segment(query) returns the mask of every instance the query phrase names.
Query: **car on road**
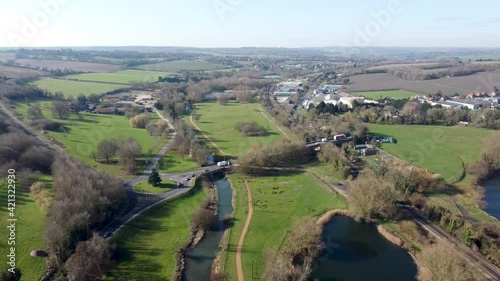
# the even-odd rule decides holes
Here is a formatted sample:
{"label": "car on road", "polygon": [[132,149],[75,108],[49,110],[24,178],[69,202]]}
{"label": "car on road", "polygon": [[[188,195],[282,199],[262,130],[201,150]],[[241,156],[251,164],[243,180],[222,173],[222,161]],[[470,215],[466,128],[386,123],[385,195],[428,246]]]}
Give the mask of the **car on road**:
{"label": "car on road", "polygon": [[103,233],[102,237],[105,238],[107,238],[111,236],[111,232],[108,231],[108,232]]}
{"label": "car on road", "polygon": [[184,181],[189,181],[191,179],[189,178],[185,178]]}
{"label": "car on road", "polygon": [[202,171],[205,173],[208,173],[209,171],[210,170],[206,169]]}

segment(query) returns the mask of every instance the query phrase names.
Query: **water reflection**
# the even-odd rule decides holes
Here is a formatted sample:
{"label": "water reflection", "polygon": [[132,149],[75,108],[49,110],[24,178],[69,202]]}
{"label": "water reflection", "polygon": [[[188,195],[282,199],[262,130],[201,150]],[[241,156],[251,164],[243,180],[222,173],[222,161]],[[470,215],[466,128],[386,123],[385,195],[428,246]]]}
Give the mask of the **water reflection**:
{"label": "water reflection", "polygon": [[337,217],[325,226],[325,230],[323,234],[323,241],[326,247],[317,260],[312,274],[310,280],[319,280],[323,281],[332,280],[338,281],[345,280],[353,281],[358,280],[416,280],[417,269],[410,255],[403,250],[391,244],[381,236],[374,225],[369,224],[359,223],[348,217]]}

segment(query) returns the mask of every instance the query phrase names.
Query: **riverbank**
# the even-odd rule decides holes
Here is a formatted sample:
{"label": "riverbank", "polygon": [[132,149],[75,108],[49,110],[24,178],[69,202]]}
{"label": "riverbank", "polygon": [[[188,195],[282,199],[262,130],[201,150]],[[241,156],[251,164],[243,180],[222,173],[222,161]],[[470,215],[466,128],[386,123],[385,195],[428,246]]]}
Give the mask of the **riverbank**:
{"label": "riverbank", "polygon": [[[205,229],[201,227],[197,226],[193,226],[193,223],[191,221],[191,226],[190,235],[187,242],[178,250],[176,258],[177,262],[176,266],[176,270],[172,279],[176,281],[182,281],[184,272],[186,269],[186,256],[187,252],[195,248],[205,236]],[[211,202],[210,210],[217,214],[217,206],[218,198],[217,193],[215,187],[215,183],[212,184],[208,179],[204,178],[201,184],[205,191],[207,198],[204,202]]]}

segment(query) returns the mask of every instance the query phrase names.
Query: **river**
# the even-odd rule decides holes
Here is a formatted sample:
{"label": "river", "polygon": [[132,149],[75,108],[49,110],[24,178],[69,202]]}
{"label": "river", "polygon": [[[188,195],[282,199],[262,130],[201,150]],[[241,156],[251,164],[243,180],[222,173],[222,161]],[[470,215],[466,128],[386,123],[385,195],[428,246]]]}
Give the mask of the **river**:
{"label": "river", "polygon": [[482,186],[485,190],[485,196],[484,200],[486,201],[487,205],[485,211],[500,221],[500,175],[485,182]]}
{"label": "river", "polygon": [[187,252],[185,258],[186,266],[182,278],[183,281],[210,281],[211,267],[217,253],[220,251],[219,244],[225,230],[223,219],[226,215],[232,214],[233,210],[232,203],[232,192],[230,182],[224,179],[220,179],[215,182],[218,196],[218,211],[217,215],[218,219],[218,231],[207,231],[198,245]]}
{"label": "river", "polygon": [[411,256],[403,249],[393,245],[379,234],[374,224],[359,223],[349,217],[335,217],[328,223],[325,226],[322,239],[326,246],[321,255],[317,258],[317,262],[313,268],[310,280],[327,281],[350,281],[381,280],[416,281],[417,268]]}

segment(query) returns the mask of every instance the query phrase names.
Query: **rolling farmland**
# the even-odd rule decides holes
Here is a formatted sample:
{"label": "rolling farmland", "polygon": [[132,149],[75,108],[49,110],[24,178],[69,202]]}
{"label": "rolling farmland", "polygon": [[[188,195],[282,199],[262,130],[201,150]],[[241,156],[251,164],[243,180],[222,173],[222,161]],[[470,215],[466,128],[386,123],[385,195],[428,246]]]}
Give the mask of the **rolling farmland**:
{"label": "rolling farmland", "polygon": [[500,73],[494,72],[490,73],[479,73],[472,75],[431,80],[416,81],[400,79],[390,74],[383,73],[381,74],[371,74],[357,75],[350,77],[349,91],[354,92],[374,91],[395,90],[402,89],[424,94],[434,94],[440,91],[444,94],[452,95],[456,93],[461,94],[467,94],[476,91],[483,91],[488,92],[492,91],[494,86],[500,85]]}
{"label": "rolling farmland", "polygon": [[389,90],[387,91],[375,91],[361,92],[353,93],[354,95],[363,96],[370,99],[376,99],[388,97],[397,98],[409,98],[414,97],[421,94],[414,92],[402,90]]}
{"label": "rolling farmland", "polygon": [[120,66],[110,64],[106,64],[85,62],[72,61],[52,60],[23,59],[18,59],[14,62],[21,64],[19,65],[26,66],[44,68],[46,67],[49,70],[62,69],[60,70],[68,69],[76,71],[87,72],[111,72],[119,69]]}
{"label": "rolling farmland", "polygon": [[125,85],[108,84],[104,83],[90,82],[83,82],[67,80],[59,79],[45,78],[33,82],[32,84],[44,90],[49,91],[53,93],[58,91],[63,92],[66,97],[71,96],[75,97],[80,94],[89,95],[93,93],[100,94],[98,93],[103,93],[126,87]]}
{"label": "rolling farmland", "polygon": [[228,67],[223,65],[210,63],[202,61],[178,60],[176,61],[171,61],[154,64],[142,65],[140,68],[144,70],[155,71],[174,72],[178,72],[182,70],[212,70],[228,68]]}
{"label": "rolling farmland", "polygon": [[165,72],[148,71],[134,70],[126,70],[124,71],[115,72],[109,73],[96,73],[73,75],[65,76],[65,78],[75,80],[88,81],[110,83],[126,84],[137,83],[147,83],[156,82],[159,76],[163,77],[171,75],[173,73]]}

